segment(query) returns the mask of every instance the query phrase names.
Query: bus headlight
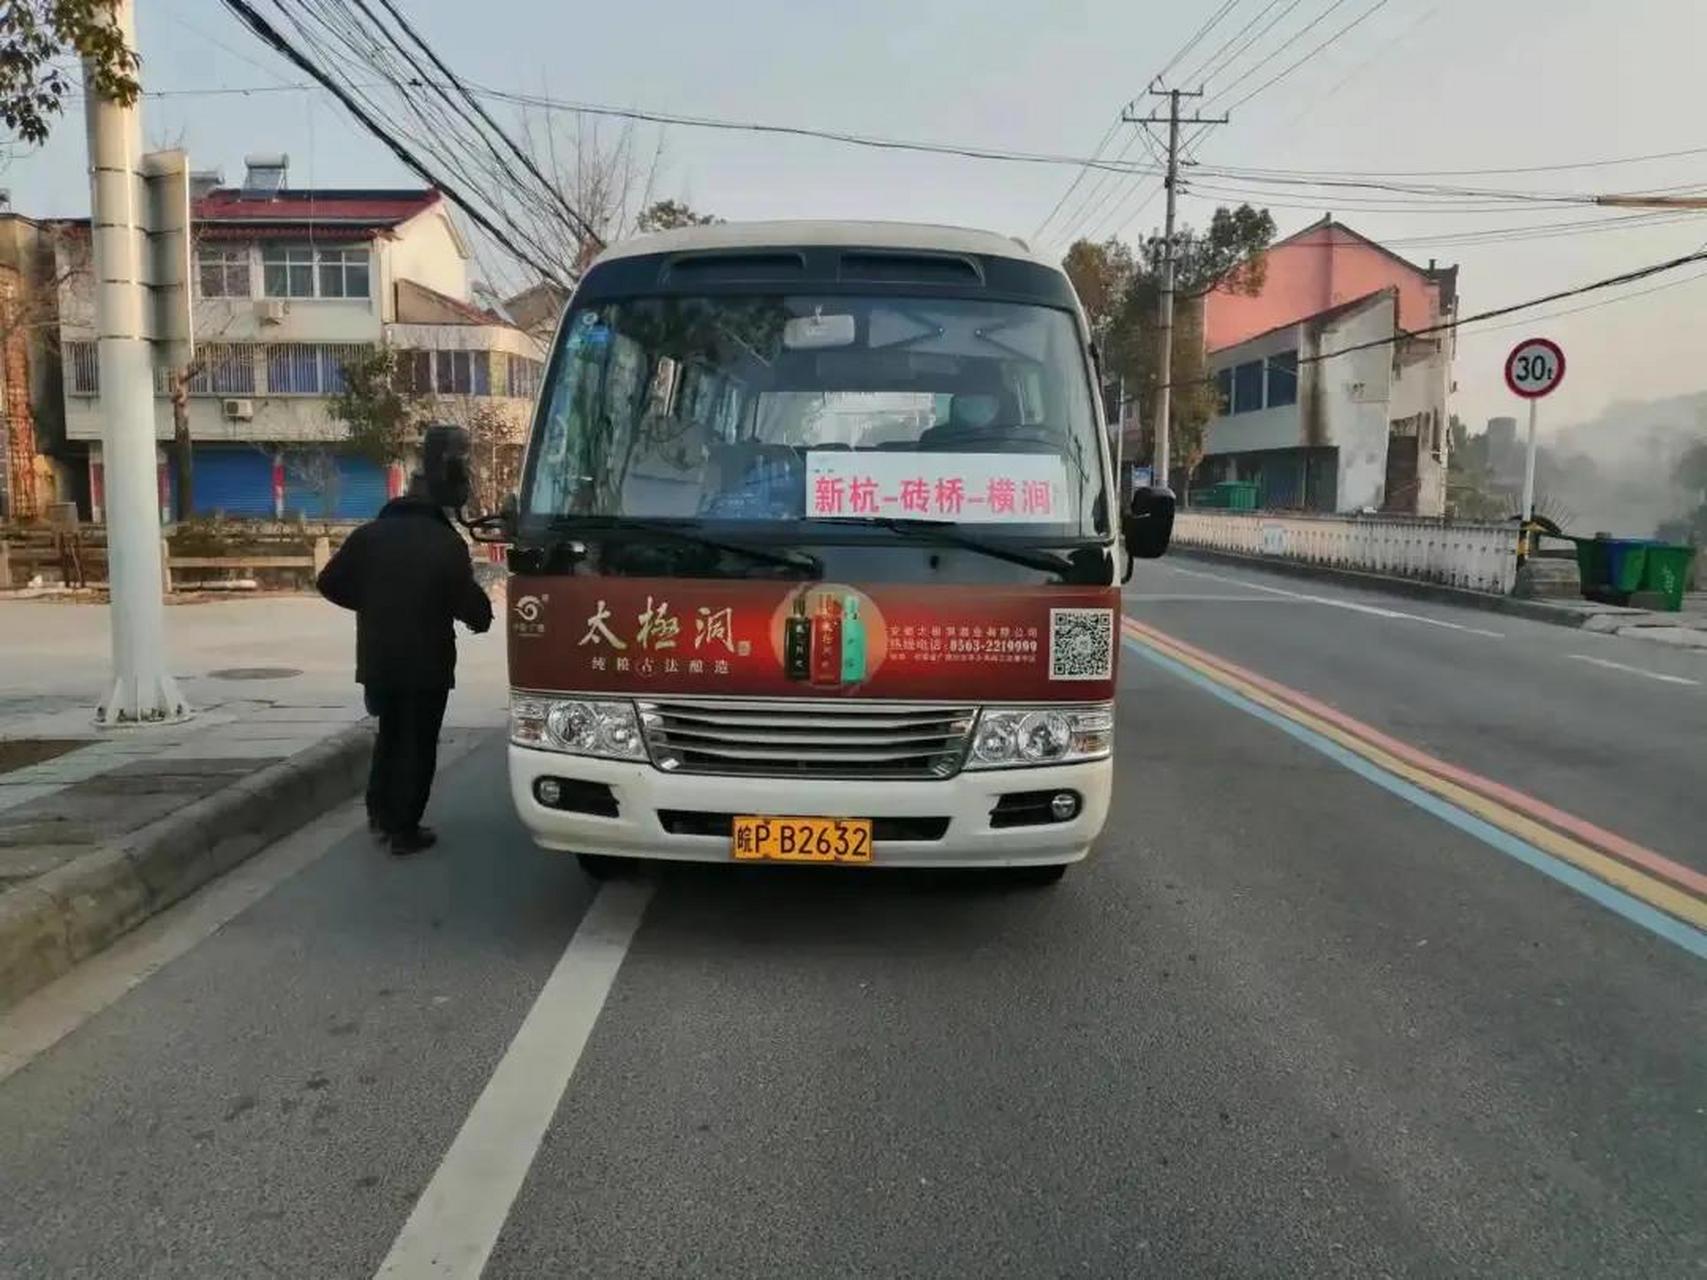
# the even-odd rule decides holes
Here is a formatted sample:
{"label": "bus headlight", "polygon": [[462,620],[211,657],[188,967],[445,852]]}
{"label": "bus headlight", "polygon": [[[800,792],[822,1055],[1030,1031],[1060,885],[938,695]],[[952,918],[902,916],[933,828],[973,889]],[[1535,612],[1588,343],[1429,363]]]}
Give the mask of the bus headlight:
{"label": "bus headlight", "polygon": [[633,703],[622,701],[548,697],[512,694],[510,709],[510,741],[518,745],[573,754],[613,759],[644,759],[646,753]]}
{"label": "bus headlight", "polygon": [[1067,763],[1104,758],[1110,753],[1113,731],[1113,707],[1105,704],[1092,706],[1013,708],[983,708],[975,729],[965,769],[1009,768]]}

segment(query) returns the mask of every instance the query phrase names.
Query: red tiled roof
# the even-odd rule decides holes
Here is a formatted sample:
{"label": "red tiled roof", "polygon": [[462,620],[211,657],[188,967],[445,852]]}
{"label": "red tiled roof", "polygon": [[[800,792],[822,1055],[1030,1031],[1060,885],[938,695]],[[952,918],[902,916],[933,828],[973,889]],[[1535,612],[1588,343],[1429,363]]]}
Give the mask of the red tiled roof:
{"label": "red tiled roof", "polygon": [[246,197],[240,189],[219,188],[192,202],[195,221],[256,224],[286,223],[318,227],[339,223],[375,227],[395,226],[440,202],[443,197],[435,190],[285,189],[266,197]]}

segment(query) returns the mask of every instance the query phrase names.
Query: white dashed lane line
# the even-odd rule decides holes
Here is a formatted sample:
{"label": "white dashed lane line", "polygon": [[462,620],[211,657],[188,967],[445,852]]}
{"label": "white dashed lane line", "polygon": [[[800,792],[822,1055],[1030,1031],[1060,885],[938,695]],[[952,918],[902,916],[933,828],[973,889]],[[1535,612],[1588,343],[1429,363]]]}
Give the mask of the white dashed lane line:
{"label": "white dashed lane line", "polygon": [[1580,654],[1569,654],[1568,658],[1651,680],[1670,684],[1694,687],[1699,686],[1699,681],[1687,678],[1652,671],[1603,658]]}

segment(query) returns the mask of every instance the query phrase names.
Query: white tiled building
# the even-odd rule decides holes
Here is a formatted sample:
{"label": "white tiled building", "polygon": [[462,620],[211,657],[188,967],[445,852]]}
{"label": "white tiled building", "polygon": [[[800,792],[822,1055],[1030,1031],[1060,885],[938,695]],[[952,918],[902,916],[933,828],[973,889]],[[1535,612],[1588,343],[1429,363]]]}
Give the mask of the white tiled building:
{"label": "white tiled building", "polygon": [[[504,449],[519,451],[542,370],[542,345],[498,315],[468,303],[470,250],[438,192],[430,190],[306,190],[287,187],[282,157],[264,166],[254,157],[243,189],[213,187],[194,193],[193,329],[199,354],[187,404],[194,459],[194,506],[200,514],[366,517],[401,486],[401,467],[386,468],[337,446],[345,430],[329,413],[330,397],[341,389],[344,362],[381,342],[396,348],[432,419],[466,421],[485,408],[485,419],[502,424]],[[68,441],[87,443],[92,508],[101,504],[99,386],[88,274],[62,270],[61,329]],[[162,443],[172,440],[173,426],[166,370],[158,370],[155,427]],[[87,254],[87,236],[63,236],[62,255]],[[173,475],[162,453],[162,506],[170,510]]]}

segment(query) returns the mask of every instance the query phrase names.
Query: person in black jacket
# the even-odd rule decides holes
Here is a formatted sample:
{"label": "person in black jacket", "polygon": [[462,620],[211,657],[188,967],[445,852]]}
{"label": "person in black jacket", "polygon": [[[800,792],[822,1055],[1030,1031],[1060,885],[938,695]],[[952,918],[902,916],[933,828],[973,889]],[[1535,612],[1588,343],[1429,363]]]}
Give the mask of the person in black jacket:
{"label": "person in black jacket", "polygon": [[468,549],[444,512],[466,504],[468,435],[459,428],[434,426],[425,433],[422,471],[412,478],[408,493],[386,504],[375,519],[355,529],[321,572],[316,584],[326,599],[357,614],[356,681],[364,686],[366,707],[379,721],[366,796],[369,828],[399,856],[431,847],[437,836],[420,822],[433,782],[438,738],[454,674],[456,656],[453,619],[479,634],[489,630],[492,604],[475,579]]}

